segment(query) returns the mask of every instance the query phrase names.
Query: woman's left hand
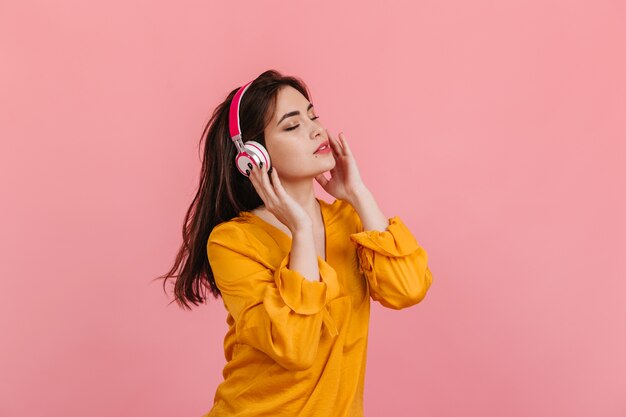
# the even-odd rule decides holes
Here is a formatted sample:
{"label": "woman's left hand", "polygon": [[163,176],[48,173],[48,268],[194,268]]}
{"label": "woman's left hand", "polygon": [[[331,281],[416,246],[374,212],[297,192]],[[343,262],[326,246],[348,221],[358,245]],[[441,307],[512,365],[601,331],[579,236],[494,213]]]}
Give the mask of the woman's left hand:
{"label": "woman's left hand", "polygon": [[327,179],[323,173],[315,176],[316,181],[322,186],[324,190],[337,199],[345,200],[351,202],[359,193],[364,191],[366,188],[362,181],[356,162],[343,132],[339,133],[339,139],[332,137],[327,129],[328,138],[336,163],[335,167],[330,170],[331,175],[331,179]]}

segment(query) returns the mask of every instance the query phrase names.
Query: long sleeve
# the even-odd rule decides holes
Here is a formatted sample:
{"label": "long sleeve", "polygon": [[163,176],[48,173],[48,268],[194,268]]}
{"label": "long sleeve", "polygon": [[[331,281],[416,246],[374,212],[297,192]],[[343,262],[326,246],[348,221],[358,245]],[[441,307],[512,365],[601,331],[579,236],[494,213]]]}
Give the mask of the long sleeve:
{"label": "long sleeve", "polygon": [[410,231],[397,215],[389,219],[389,224],[385,231],[368,230],[364,231],[359,217],[354,210],[358,232],[350,235],[351,241],[356,245],[359,261],[359,268],[368,281],[371,298],[388,308],[397,309],[402,309],[419,303],[425,296],[432,282],[433,278],[428,265],[428,255],[424,248],[420,246]]}
{"label": "long sleeve", "polygon": [[339,296],[339,285],[336,272],[331,266],[318,256],[318,264],[321,281],[311,281],[298,272],[287,267],[291,252],[287,253],[277,267],[261,257],[259,248],[255,248],[241,228],[229,223],[223,223],[213,228],[207,243],[207,252],[210,265],[225,305],[235,321],[237,343],[246,344],[262,351],[286,369],[294,371],[308,369],[314,362],[325,323],[332,337],[337,335],[337,330],[326,306],[331,301]]}

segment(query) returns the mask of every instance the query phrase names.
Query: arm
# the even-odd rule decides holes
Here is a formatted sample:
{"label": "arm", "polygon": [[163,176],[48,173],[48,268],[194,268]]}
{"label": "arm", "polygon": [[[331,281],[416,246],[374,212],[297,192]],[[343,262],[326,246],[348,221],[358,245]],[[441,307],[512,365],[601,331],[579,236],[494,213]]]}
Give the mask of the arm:
{"label": "arm", "polygon": [[424,248],[419,245],[410,231],[397,215],[388,219],[378,207],[374,198],[369,191],[363,188],[360,193],[355,194],[350,201],[357,226],[357,233],[351,234],[350,239],[356,245],[359,259],[359,268],[368,281],[371,297],[386,307],[396,309],[402,309],[419,303],[425,296],[432,283],[433,277],[428,265],[428,255]]}
{"label": "arm", "polygon": [[318,256],[317,261],[320,281],[312,281],[287,266],[291,252],[286,255],[277,268],[258,256],[259,251],[249,242],[245,233],[238,226],[226,223],[214,228],[208,240],[207,251],[211,268],[225,305],[235,320],[236,340],[262,351],[286,369],[294,371],[310,368],[315,360],[324,322],[333,336],[338,332],[326,307],[328,303],[339,296],[339,287],[335,270]]}
{"label": "arm", "polygon": [[362,188],[361,190],[354,193],[349,200],[350,203],[356,211],[360,220],[364,230],[369,230],[384,231],[389,224],[388,218],[383,214],[371,192],[367,188]]}
{"label": "arm", "polygon": [[354,228],[357,232],[350,235],[351,241],[356,245],[359,259],[359,269],[367,279],[371,297],[389,308],[400,309],[417,303],[423,299],[432,281],[432,275],[427,265],[427,255],[425,250],[420,247],[410,232],[397,216],[389,219],[382,213],[372,195],[362,181],[353,154],[342,132],[339,136],[340,142],[329,135],[337,163],[331,181],[321,175],[315,177],[325,190],[337,198],[346,200],[350,204],[351,215],[354,219]]}
{"label": "arm", "polygon": [[317,281],[321,280],[318,264],[317,255],[314,243],[313,232],[312,227],[308,227],[304,228],[298,229],[292,234],[292,243],[291,254],[288,266],[290,269],[298,272],[311,281]]}

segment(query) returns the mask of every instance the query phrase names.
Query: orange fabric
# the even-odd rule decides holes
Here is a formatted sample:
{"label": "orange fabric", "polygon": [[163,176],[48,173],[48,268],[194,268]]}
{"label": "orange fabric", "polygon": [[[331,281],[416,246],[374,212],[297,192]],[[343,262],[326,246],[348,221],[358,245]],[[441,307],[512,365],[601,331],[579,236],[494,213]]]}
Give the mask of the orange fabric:
{"label": "orange fabric", "polygon": [[217,388],[212,409],[202,417],[235,416],[363,416],[363,395],[371,298],[390,308],[401,309],[417,304],[425,297],[433,279],[427,264],[428,256],[398,216],[390,218],[386,231],[364,231],[356,210],[344,200],[336,200],[331,204],[318,198],[325,226],[326,240],[326,260],[317,257],[321,280],[312,281],[287,267],[292,241],[287,234],[250,212],[242,211],[239,216],[214,228],[207,241],[207,254],[226,310],[229,329],[224,338],[225,365],[223,372],[224,380]]}

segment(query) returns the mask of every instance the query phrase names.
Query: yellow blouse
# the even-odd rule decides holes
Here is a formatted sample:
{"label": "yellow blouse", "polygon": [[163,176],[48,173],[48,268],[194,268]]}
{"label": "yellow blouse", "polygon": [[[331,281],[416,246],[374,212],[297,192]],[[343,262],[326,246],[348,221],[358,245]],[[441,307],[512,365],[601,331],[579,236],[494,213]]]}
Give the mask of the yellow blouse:
{"label": "yellow blouse", "polygon": [[428,256],[398,216],[390,218],[386,231],[363,230],[361,221],[355,209],[346,201],[337,199],[332,204],[318,198],[325,227],[326,260],[317,257],[321,280],[312,281],[288,267],[292,239],[281,230],[248,211],[241,211],[238,217],[219,224],[212,230],[207,243],[208,258],[225,307],[228,311],[224,350],[227,363],[223,369],[223,382],[217,387],[212,408],[204,417],[233,416],[363,416],[363,395],[371,298],[388,308],[401,309],[417,304],[425,297],[433,279],[427,263]]}

